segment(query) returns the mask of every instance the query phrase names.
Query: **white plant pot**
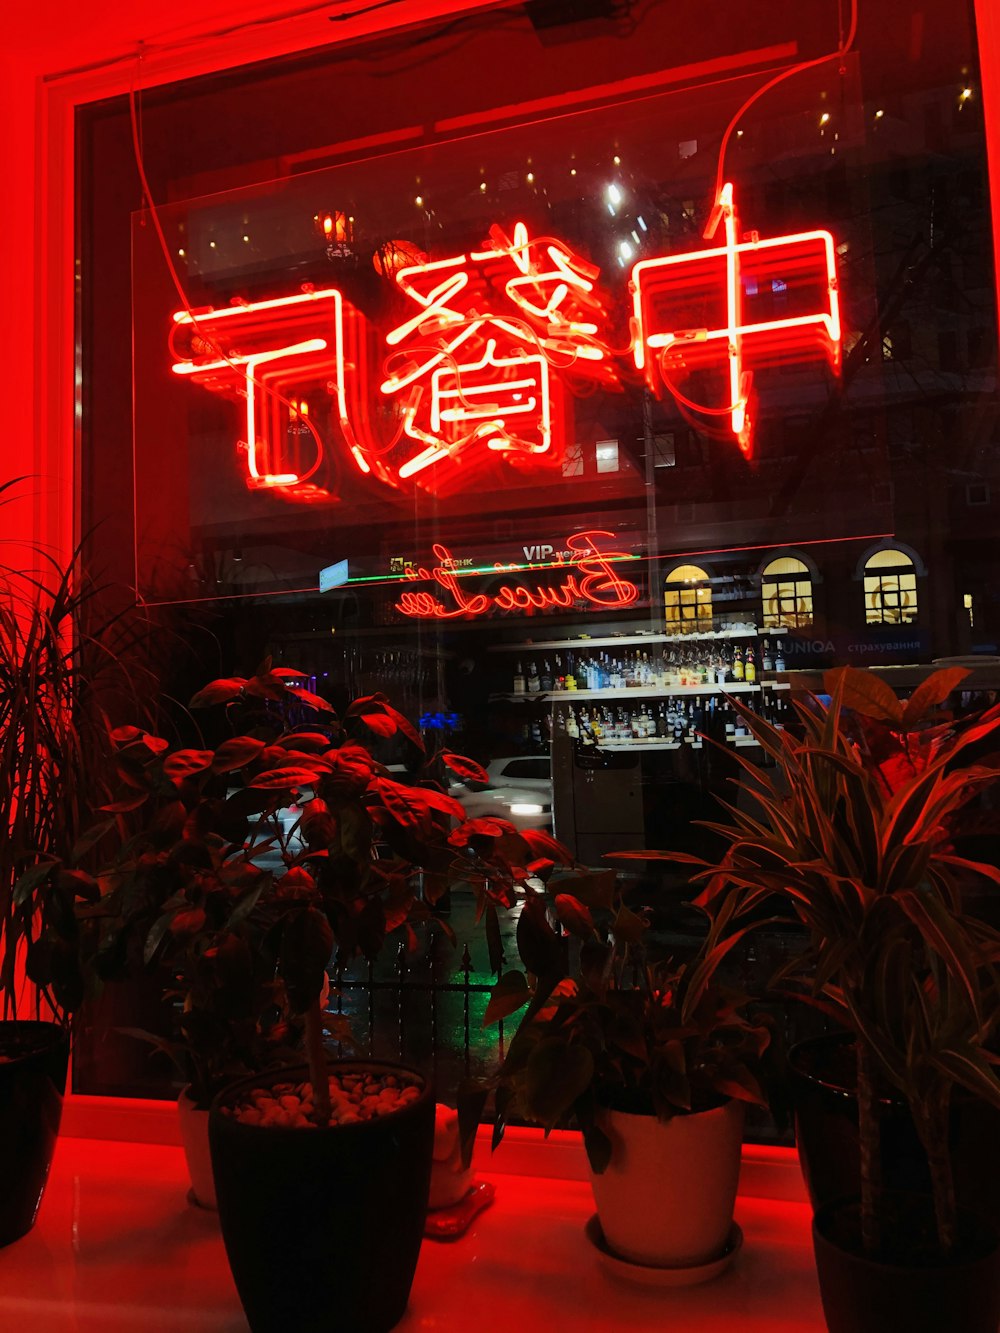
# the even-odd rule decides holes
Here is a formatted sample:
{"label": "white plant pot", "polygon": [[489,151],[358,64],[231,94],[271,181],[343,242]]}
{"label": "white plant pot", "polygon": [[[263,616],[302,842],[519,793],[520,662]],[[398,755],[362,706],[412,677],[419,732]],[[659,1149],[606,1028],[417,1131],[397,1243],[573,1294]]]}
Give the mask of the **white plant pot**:
{"label": "white plant pot", "polygon": [[604,1109],[597,1121],[612,1142],[611,1161],[603,1174],[590,1173],[601,1226],[607,1246],[622,1259],[650,1266],[691,1267],[713,1261],[724,1251],[730,1236],[739,1177],[744,1111],[743,1103],[731,1101],[719,1108],[691,1115],[677,1115],[665,1123],[654,1116]]}
{"label": "white plant pot", "polygon": [[217,1210],[213,1171],[209,1148],[208,1124],[209,1116],[208,1109],[198,1109],[185,1088],[177,1100],[181,1137],[192,1187],[191,1191],[192,1201],[204,1208]]}

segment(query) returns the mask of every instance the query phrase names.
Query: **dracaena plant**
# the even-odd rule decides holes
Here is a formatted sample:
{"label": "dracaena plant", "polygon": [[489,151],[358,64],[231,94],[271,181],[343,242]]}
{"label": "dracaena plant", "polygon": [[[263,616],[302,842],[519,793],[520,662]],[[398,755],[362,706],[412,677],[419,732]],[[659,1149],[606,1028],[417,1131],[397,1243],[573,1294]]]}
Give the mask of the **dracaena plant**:
{"label": "dracaena plant", "polygon": [[958,724],[939,709],[967,673],[953,668],[930,676],[905,704],[873,674],[845,667],[825,678],[831,702],[796,702],[796,731],[776,728],[733,700],[774,767],[762,770],[739,757],[752,802],[729,807],[730,822],[710,825],[729,844],[721,861],[700,868],[706,883],[700,902],[716,913],[725,908],[738,924],[777,896],[809,931],[809,948],[776,978],[783,990],[817,1005],[855,1034],[861,1161],[861,1232],[866,1251],[877,1254],[884,1239],[877,1115],[880,1091],[894,1091],[907,1101],[928,1160],[939,1245],[947,1253],[957,1242],[957,1216],[948,1142],[949,1105],[955,1086],[1000,1107],[995,1040],[1000,933],[962,911],[962,881],[978,879],[1000,884],[1000,871],[959,856],[953,840],[968,803],[996,779],[996,767],[982,756],[1000,727],[1000,708]]}
{"label": "dracaena plant", "polygon": [[[435,905],[454,877],[455,848],[448,835],[465,812],[444,789],[446,770],[484,775],[477,765],[445,750],[427,756],[420,733],[380,693],[356,700],[339,719],[326,701],[301,687],[302,673],[265,662],[252,677],[214,680],[191,699],[191,708],[226,738],[196,748],[175,746],[137,727],[115,731],[123,792],[110,808],[121,816],[142,809],[142,829],[127,842],[105,881],[110,890],[93,914],[102,916],[104,936],[99,961],[106,976],[113,976],[138,949],[147,967],[162,967],[177,1019],[175,1038],[160,1045],[186,1070],[196,1101],[204,1106],[226,1081],[284,1059],[303,1033],[319,1110],[327,1110],[322,1043],[325,1028],[346,1041],[350,1033],[321,1007],[329,962],[376,957],[390,932],[403,932],[415,943],[414,926],[435,916]],[[398,735],[420,760],[414,782],[398,782],[372,755],[376,740]]]}
{"label": "dracaena plant", "polygon": [[529,873],[522,881],[523,902],[516,932],[522,969],[504,971],[492,993],[484,1021],[497,1022],[528,1006],[497,1076],[463,1089],[463,1136],[467,1139],[478,1109],[493,1092],[495,1113],[494,1143],[499,1141],[508,1118],[517,1117],[550,1129],[574,1124],[581,1129],[591,1166],[599,1173],[606,1169],[612,1145],[600,1125],[601,1106],[654,1114],[661,1119],[711,1109],[732,1098],[760,1105],[765,1104],[758,1073],[771,1036],[766,1025],[749,1017],[746,999],[720,982],[718,968],[746,929],[729,931],[730,908],[711,921],[704,941],[690,961],[651,958],[645,944],[646,919],[624,902],[615,871],[546,865],[544,883]]}
{"label": "dracaena plant", "polygon": [[[35,1016],[66,1022],[83,998],[84,985],[76,904],[97,899],[99,886],[87,867],[95,845],[112,826],[111,818],[93,819],[89,802],[110,789],[112,749],[103,703],[129,685],[122,659],[131,635],[119,617],[96,625],[99,590],[82,576],[77,553],[64,565],[36,546],[19,551],[35,571],[0,565],[0,992],[3,1018]],[[14,482],[0,488],[4,504]]]}

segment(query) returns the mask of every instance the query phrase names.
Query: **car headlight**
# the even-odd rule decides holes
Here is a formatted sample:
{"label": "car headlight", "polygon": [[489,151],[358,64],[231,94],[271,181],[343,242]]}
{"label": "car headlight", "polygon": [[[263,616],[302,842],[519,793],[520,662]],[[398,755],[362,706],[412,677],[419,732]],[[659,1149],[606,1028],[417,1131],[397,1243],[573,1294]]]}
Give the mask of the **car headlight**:
{"label": "car headlight", "polygon": [[515,802],[510,805],[510,810],[513,815],[530,816],[539,815],[543,813],[543,805],[534,803],[525,803]]}

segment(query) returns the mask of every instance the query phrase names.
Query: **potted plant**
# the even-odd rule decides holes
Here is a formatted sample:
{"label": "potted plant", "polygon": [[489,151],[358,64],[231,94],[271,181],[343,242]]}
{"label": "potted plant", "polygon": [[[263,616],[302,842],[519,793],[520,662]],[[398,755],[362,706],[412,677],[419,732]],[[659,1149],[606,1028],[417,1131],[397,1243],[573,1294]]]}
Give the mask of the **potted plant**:
{"label": "potted plant", "polygon": [[[669,1270],[694,1282],[715,1274],[734,1251],[739,1232],[733,1226],[745,1104],[764,1104],[758,1073],[771,1036],[766,1026],[748,1016],[744,999],[721,983],[717,970],[743,932],[727,932],[728,911],[712,922],[694,957],[685,962],[651,959],[644,940],[645,920],[625,903],[614,870],[582,874],[577,870],[552,873],[543,893],[528,886],[516,936],[525,971],[506,971],[494,989],[486,1017],[492,1021],[529,1005],[493,1086],[498,1135],[512,1115],[549,1129],[576,1124],[583,1132],[600,1226],[595,1242],[628,1264]],[[548,904],[559,928],[579,941],[579,965],[567,969],[566,952],[546,909]]]}
{"label": "potted plant", "polygon": [[[433,1089],[422,1073],[372,1060],[327,1062],[323,1041],[333,1022],[322,1006],[330,959],[376,958],[388,934],[430,919],[454,872],[449,832],[463,808],[441,788],[444,769],[471,765],[445,751],[426,757],[421,736],[380,694],[355,701],[339,719],[324,700],[304,689],[300,673],[265,662],[252,677],[213,681],[195,696],[191,706],[224,715],[225,739],[196,748],[167,746],[137,729],[118,733],[123,772],[137,805],[151,798],[157,805],[144,830],[124,848],[110,907],[107,948],[122,953],[121,930],[138,930],[147,962],[165,965],[186,1056],[199,1073],[200,1101],[215,1090],[208,1131],[222,1232],[238,1290],[254,1333],[287,1329],[290,1291],[299,1328],[327,1329],[333,1308],[352,1331],[376,1333],[394,1326],[403,1313],[418,1255],[427,1203],[434,1129]],[[397,735],[422,758],[416,784],[399,783],[372,755],[378,741]],[[286,1049],[300,1029],[299,1065],[289,1065]]]}
{"label": "potted plant", "polygon": [[[828,705],[813,698],[796,705],[799,734],[775,728],[743,708],[748,726],[775,766],[772,773],[745,764],[752,805],[731,809],[731,824],[712,826],[729,843],[723,859],[700,872],[708,882],[701,902],[739,922],[781,899],[807,930],[809,947],[778,979],[783,989],[822,1007],[850,1034],[856,1066],[858,1179],[844,1184],[845,1199],[820,1209],[813,1225],[824,1305],[832,1333],[885,1328],[995,1330],[1000,1312],[1000,1250],[996,1230],[957,1206],[949,1138],[955,1089],[1000,1109],[995,1033],[1000,934],[962,912],[961,882],[968,877],[1000,881],[996,868],[966,861],[952,845],[955,820],[970,798],[996,779],[995,766],[969,757],[989,743],[1000,723],[1000,709],[960,725],[932,714],[960,681],[962,671],[940,672],[924,682],[905,705],[874,675],[846,668],[827,675]],[[905,1104],[924,1156],[930,1192],[903,1197],[883,1187],[882,1118],[898,1102]]]}
{"label": "potted plant", "polygon": [[0,1025],[0,1177],[0,1245],[8,1244],[31,1229],[40,1204],[58,1131],[69,1056],[71,1016],[84,995],[75,903],[98,898],[97,882],[84,868],[89,854],[112,820],[92,824],[87,797],[104,789],[111,746],[100,700],[119,664],[108,642],[114,638],[111,625],[88,635],[82,630],[92,590],[82,583],[75,559],[65,568],[39,550],[31,551],[38,574],[0,567],[0,992],[3,1010]]}

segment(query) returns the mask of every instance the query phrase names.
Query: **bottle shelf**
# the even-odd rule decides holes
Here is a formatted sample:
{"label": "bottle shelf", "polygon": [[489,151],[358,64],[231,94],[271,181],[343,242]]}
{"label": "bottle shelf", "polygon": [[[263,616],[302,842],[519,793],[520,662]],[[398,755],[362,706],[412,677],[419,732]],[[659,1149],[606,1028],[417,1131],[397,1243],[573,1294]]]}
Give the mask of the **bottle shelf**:
{"label": "bottle shelf", "polygon": [[658,699],[733,694],[752,694],[766,690],[791,688],[786,684],[766,681],[759,684],[748,684],[744,682],[734,682],[693,686],[654,686],[611,688],[596,690],[566,690],[531,693],[494,693],[489,696],[489,702],[540,703],[555,704],[586,700],[626,700]]}
{"label": "bottle shelf", "polygon": [[561,651],[576,648],[601,648],[669,643],[695,643],[742,639],[753,639],[779,637],[788,634],[787,628],[765,629],[756,627],[747,629],[725,629],[695,633],[659,633],[625,634],[609,636],[571,638],[512,643],[491,644],[486,651],[491,653],[516,652],[524,654],[545,651]]}
{"label": "bottle shelf", "polygon": [[[662,751],[677,751],[683,749],[702,750],[705,743],[701,740],[689,741],[685,739],[680,741],[657,738],[625,738],[601,739],[591,747],[586,748],[598,751],[611,751],[618,752],[638,750],[643,752]],[[758,747],[758,742],[750,735],[726,737],[724,743],[739,748]]]}
{"label": "bottle shelf", "polygon": [[763,686],[742,682],[732,682],[723,684],[709,684],[694,686],[649,686],[613,689],[557,691],[548,696],[550,702],[557,703],[579,700],[609,700],[681,698],[714,695],[759,693]]}

